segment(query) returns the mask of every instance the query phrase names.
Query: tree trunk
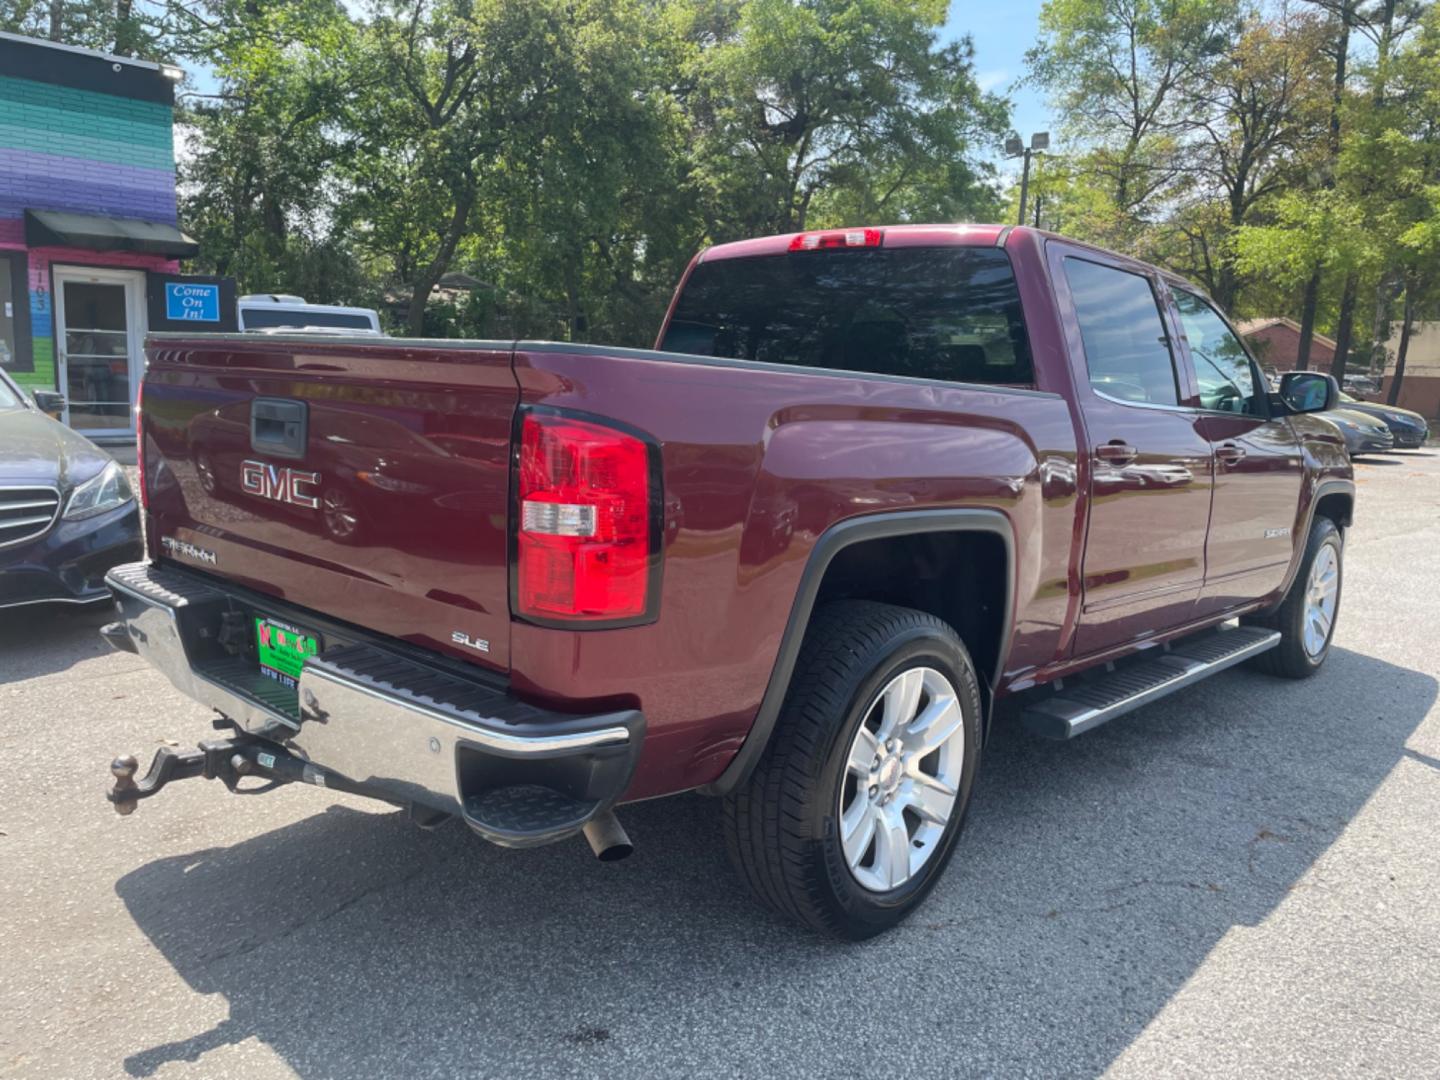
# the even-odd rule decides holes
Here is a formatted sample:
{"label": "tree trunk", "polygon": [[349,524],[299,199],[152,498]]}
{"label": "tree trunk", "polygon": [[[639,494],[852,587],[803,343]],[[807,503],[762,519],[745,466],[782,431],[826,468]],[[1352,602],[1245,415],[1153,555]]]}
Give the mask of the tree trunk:
{"label": "tree trunk", "polygon": [[569,340],[573,342],[586,342],[587,321],[583,312],[580,285],[580,265],[581,255],[577,250],[571,258],[567,258],[564,272],[567,308],[567,321],[569,332]]}
{"label": "tree trunk", "polygon": [[1413,298],[1416,290],[1412,281],[1407,288],[1403,311],[1401,332],[1397,352],[1395,368],[1387,393],[1387,404],[1394,406],[1398,406],[1405,369],[1409,342],[1413,323],[1414,309]]}
{"label": "tree trunk", "polygon": [[116,20],[114,34],[114,54],[121,56],[130,56],[134,54],[135,46],[132,22],[132,0],[116,0],[115,6]]}
{"label": "tree trunk", "polygon": [[1373,91],[1373,100],[1377,107],[1385,103],[1389,59],[1394,39],[1394,19],[1396,8],[1396,0],[1384,0],[1381,4],[1381,31],[1377,41],[1377,60]]}
{"label": "tree trunk", "polygon": [[50,40],[58,42],[62,40],[63,34],[64,8],[63,0],[50,0],[49,9],[49,27],[48,36]]}
{"label": "tree trunk", "polygon": [[1358,291],[1358,274],[1352,271],[1346,278],[1343,289],[1336,335],[1336,347],[1331,372],[1342,387],[1350,350],[1353,334],[1354,313]]}
{"label": "tree trunk", "polygon": [[1238,283],[1234,267],[1227,256],[1222,255],[1223,260],[1219,270],[1213,294],[1213,298],[1218,306],[1227,312],[1233,309],[1238,291]]}
{"label": "tree trunk", "polygon": [[1404,290],[1405,280],[1403,273],[1383,274],[1376,285],[1374,318],[1370,336],[1371,342],[1367,360],[1373,373],[1376,368],[1383,374],[1385,363],[1385,342],[1389,340],[1391,331],[1391,306]]}
{"label": "tree trunk", "polygon": [[407,318],[407,331],[411,337],[423,336],[425,310],[431,293],[438,281],[447,271],[459,240],[465,232],[477,195],[473,184],[457,193],[454,210],[435,256],[417,275],[413,283],[411,303]]}
{"label": "tree trunk", "polygon": [[1330,120],[1330,134],[1332,158],[1338,159],[1341,145],[1341,107],[1343,103],[1347,77],[1348,49],[1351,26],[1353,19],[1354,3],[1343,3],[1340,11],[1341,27],[1336,49]]}
{"label": "tree trunk", "polygon": [[1300,334],[1295,370],[1300,371],[1308,370],[1318,304],[1319,290],[1322,279],[1322,267],[1317,264],[1305,287],[1302,303]]}

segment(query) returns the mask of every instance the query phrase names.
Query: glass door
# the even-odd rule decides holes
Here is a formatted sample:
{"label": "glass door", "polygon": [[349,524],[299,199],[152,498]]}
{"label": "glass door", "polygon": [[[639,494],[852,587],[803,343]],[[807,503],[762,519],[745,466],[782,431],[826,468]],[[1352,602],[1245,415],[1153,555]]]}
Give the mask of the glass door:
{"label": "glass door", "polygon": [[54,269],[56,336],[62,387],[67,403],[65,419],[70,426],[89,436],[124,436],[134,433],[133,403],[143,369],[143,272],[67,267]]}

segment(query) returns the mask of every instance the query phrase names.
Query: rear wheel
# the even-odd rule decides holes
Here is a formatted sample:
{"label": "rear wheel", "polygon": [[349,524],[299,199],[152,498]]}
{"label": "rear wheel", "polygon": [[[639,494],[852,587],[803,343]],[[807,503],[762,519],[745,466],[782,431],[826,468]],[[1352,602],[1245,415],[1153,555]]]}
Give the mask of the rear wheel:
{"label": "rear wheel", "polygon": [[197,475],[202,489],[208,496],[214,496],[218,490],[218,483],[215,475],[212,461],[206,452],[202,451],[196,457],[196,465]]}
{"label": "rear wheel", "polygon": [[1328,518],[1316,516],[1313,520],[1301,565],[1291,588],[1278,608],[1266,615],[1246,617],[1241,622],[1280,631],[1281,639],[1279,645],[1258,656],[1251,662],[1256,668],[1281,677],[1304,678],[1316,673],[1328,655],[1340,603],[1343,572],[1343,539],[1338,527]]}
{"label": "rear wheel", "polygon": [[872,936],[898,923],[929,893],[950,858],[968,806],[980,752],[980,696],[972,661],[958,637],[943,621],[922,612],[870,602],[848,601],[827,606],[812,621],[771,743],[747,783],[724,800],[726,845],[738,871],[763,903],[819,930],[855,939]]}
{"label": "rear wheel", "polygon": [[342,543],[356,543],[360,537],[361,527],[359,511],[353,496],[345,488],[335,486],[324,489],[321,499],[322,522],[326,533],[330,538]]}

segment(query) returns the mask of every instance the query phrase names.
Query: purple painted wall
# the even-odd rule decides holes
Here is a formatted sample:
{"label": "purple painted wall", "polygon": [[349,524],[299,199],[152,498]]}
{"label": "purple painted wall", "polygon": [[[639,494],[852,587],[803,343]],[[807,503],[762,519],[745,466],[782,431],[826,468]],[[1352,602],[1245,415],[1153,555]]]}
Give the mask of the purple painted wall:
{"label": "purple painted wall", "polygon": [[[93,87],[96,58],[58,49],[39,41],[18,46],[41,60],[45,68],[29,79],[0,71],[0,251],[25,251],[22,293],[18,284],[12,302],[29,310],[29,350],[18,343],[10,371],[22,385],[57,387],[51,276],[53,263],[173,271],[179,264],[162,256],[56,247],[28,248],[25,237],[25,210],[51,210],[177,224],[172,109],[170,105],[129,95],[119,83],[111,93]],[[125,69],[131,90],[137,78],[163,79],[159,73],[130,66]]]}

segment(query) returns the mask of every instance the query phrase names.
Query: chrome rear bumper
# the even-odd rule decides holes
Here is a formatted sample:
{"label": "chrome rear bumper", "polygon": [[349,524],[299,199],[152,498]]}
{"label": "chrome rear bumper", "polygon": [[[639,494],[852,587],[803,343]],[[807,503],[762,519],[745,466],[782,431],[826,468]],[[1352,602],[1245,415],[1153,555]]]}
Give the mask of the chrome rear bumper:
{"label": "chrome rear bumper", "polygon": [[274,609],[264,598],[164,566],[137,562],[117,567],[107,576],[121,619],[104,634],[116,647],[132,650],[163,672],[181,692],[228,718],[242,732],[278,743],[291,754],[315,766],[323,786],[325,770],[378,797],[461,816],[487,839],[510,846],[528,846],[568,836],[615,803],[629,784],[644,736],[644,716],[636,709],[589,716],[562,714],[523,702],[490,682],[469,678],[449,666],[431,666],[378,641],[326,634],[324,651],[307,658],[295,690],[260,675],[243,630],[255,613]]}

